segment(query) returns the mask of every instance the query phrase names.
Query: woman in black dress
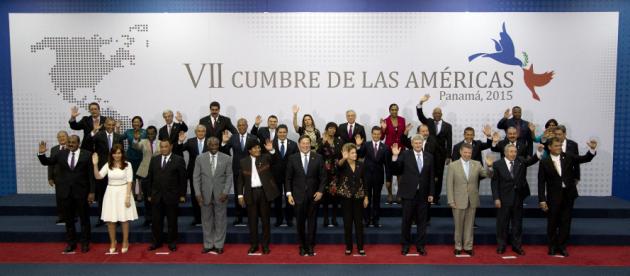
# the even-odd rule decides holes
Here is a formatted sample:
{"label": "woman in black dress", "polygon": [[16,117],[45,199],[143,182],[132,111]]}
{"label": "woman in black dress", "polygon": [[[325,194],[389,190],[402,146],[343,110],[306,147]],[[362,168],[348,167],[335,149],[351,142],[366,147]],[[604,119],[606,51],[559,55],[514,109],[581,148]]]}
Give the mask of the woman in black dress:
{"label": "woman in black dress", "polygon": [[[323,227],[335,227],[338,225],[336,220],[339,203],[339,200],[337,196],[337,163],[341,156],[341,152],[342,142],[340,138],[335,136],[338,126],[333,122],[329,122],[326,126],[324,135],[318,140],[317,153],[322,155],[327,176],[325,191],[322,201],[323,217]],[[332,205],[332,217],[329,222],[329,206]]]}

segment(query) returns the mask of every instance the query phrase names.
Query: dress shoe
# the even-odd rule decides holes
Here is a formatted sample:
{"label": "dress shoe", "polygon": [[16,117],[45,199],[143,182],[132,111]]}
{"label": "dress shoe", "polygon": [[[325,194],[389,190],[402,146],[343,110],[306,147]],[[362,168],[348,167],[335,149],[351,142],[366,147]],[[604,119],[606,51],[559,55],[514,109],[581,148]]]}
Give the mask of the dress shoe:
{"label": "dress shoe", "polygon": [[281,222],[277,222],[273,225],[276,227],[279,227],[283,224]]}
{"label": "dress shoe", "polygon": [[505,247],[498,247],[496,251],[497,253],[498,254],[504,254],[505,252]]}
{"label": "dress shoe", "polygon": [[303,247],[300,247],[299,250],[299,254],[300,256],[304,256],[308,253],[307,252]]}
{"label": "dress shoe", "polygon": [[407,246],[403,246],[401,250],[401,254],[403,255],[407,255],[409,252],[409,247]]}
{"label": "dress shoe", "polygon": [[366,255],[365,250],[361,249],[358,250],[359,255],[364,256]]}
{"label": "dress shoe", "polygon": [[338,224],[336,220],[333,220],[332,223],[333,227],[338,227]]}
{"label": "dress shoe", "polygon": [[142,225],[142,226],[146,227],[150,227],[151,225],[151,221],[145,220]]}
{"label": "dress shoe", "polygon": [[315,256],[315,252],[313,247],[309,247],[307,251],[308,251],[308,256]]}
{"label": "dress shoe", "polygon": [[104,225],[105,224],[104,221],[100,220],[93,226],[96,228]]}
{"label": "dress shoe", "polygon": [[262,250],[262,254],[265,255],[266,255],[270,254],[270,250],[268,246],[263,246]]}
{"label": "dress shoe", "polygon": [[550,256],[556,255],[556,249],[554,247],[550,247],[548,250],[548,255],[552,255]]}
{"label": "dress shoe", "polygon": [[86,244],[82,244],[81,247],[81,252],[84,253],[90,252],[89,251],[89,244],[85,243]]}
{"label": "dress shoe", "polygon": [[256,246],[251,246],[248,251],[248,254],[250,254],[254,253],[258,251],[258,247]]}
{"label": "dress shoe", "polygon": [[64,221],[60,218],[58,218],[55,223],[57,225],[65,225]]}
{"label": "dress shoe", "polygon": [[457,255],[455,256],[460,255],[461,255],[462,250],[456,249],[454,251],[454,255]]}
{"label": "dress shoe", "polygon": [[76,245],[67,245],[67,246],[63,251],[63,253],[67,253],[74,252],[76,248]]}
{"label": "dress shoe", "polygon": [[475,223],[474,222],[473,229],[477,229],[480,227]]}
{"label": "dress shoe", "polygon": [[290,221],[287,221],[286,225],[288,226],[286,227],[293,227],[293,224],[292,220],[288,220]]}
{"label": "dress shoe", "polygon": [[474,252],[471,248],[470,250],[464,250],[465,253],[471,256],[474,256]]}
{"label": "dress shoe", "polygon": [[215,248],[214,251],[215,252],[220,255],[224,253],[224,249],[222,248]]}
{"label": "dress shoe", "polygon": [[242,220],[242,218],[238,218],[234,220],[232,224],[233,226],[238,227],[245,226],[245,225]]}
{"label": "dress shoe", "polygon": [[176,244],[172,243],[173,244],[169,244],[168,247],[171,252],[175,252],[177,249],[177,248]]}
{"label": "dress shoe", "polygon": [[347,254],[347,256],[352,254],[352,250],[350,249],[346,249],[344,253],[346,256]]}
{"label": "dress shoe", "polygon": [[517,255],[521,255],[521,256],[525,255],[525,251],[521,248],[512,248],[512,251],[516,253]]}
{"label": "dress shoe", "polygon": [[425,246],[420,246],[422,247],[417,247],[417,250],[418,254],[423,256],[427,255],[427,253],[424,247]]}
{"label": "dress shoe", "polygon": [[197,221],[195,220],[191,222],[191,226],[201,226],[201,222],[199,221]]}
{"label": "dress shoe", "polygon": [[203,248],[201,252],[202,254],[206,254],[214,250],[212,249],[214,248]]}
{"label": "dress shoe", "polygon": [[560,255],[565,256],[563,257],[568,257],[569,255],[568,251],[565,249],[560,249],[559,251]]}
{"label": "dress shoe", "polygon": [[160,244],[151,244],[148,248],[147,250],[149,251],[153,251],[157,249],[162,247],[162,245]]}

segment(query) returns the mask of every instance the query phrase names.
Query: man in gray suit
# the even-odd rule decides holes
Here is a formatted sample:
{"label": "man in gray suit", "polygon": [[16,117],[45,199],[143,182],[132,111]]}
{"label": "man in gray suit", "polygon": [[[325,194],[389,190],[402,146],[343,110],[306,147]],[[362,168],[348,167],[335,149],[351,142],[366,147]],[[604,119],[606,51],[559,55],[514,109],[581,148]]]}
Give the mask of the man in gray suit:
{"label": "man in gray suit", "polygon": [[473,256],[473,227],[476,209],[479,205],[479,197],[478,182],[481,177],[491,177],[492,173],[491,169],[493,161],[492,157],[486,155],[486,163],[489,169],[484,169],[483,164],[476,160],[472,160],[472,153],[473,149],[470,144],[464,143],[460,145],[459,153],[461,158],[449,164],[447,174],[447,197],[449,206],[452,208],[455,229],[454,236],[455,247],[454,254],[459,256],[463,251],[468,255]]}
{"label": "man in gray suit", "polygon": [[202,253],[208,253],[213,252],[217,254],[222,254],[226,235],[227,221],[227,210],[228,194],[233,184],[232,157],[219,151],[220,145],[220,141],[215,137],[209,137],[207,141],[208,152],[203,153],[197,156],[192,179],[196,197],[201,209],[201,218],[203,234],[203,248]]}

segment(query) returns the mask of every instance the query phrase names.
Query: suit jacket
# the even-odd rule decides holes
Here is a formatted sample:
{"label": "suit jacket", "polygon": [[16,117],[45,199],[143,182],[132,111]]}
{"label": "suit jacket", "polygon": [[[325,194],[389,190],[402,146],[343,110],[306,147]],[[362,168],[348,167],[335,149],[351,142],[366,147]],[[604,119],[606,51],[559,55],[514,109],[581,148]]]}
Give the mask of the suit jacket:
{"label": "suit jacket", "polygon": [[357,153],[360,158],[363,158],[365,169],[366,183],[379,182],[385,177],[388,182],[392,181],[392,176],[390,168],[392,155],[391,151],[387,145],[380,141],[378,142],[379,144],[377,153],[375,155],[373,140],[368,142],[364,142],[358,150]]}
{"label": "suit jacket", "polygon": [[354,124],[353,131],[353,137],[348,137],[348,124],[347,122],[339,125],[335,136],[339,137],[343,143],[344,144],[349,143],[356,144],[354,137],[358,134],[362,137],[363,141],[367,140],[366,139],[366,135],[365,130],[363,126],[355,122]]}
{"label": "suit jacket", "polygon": [[279,139],[275,138],[273,144],[274,149],[277,155],[277,160],[272,165],[272,172],[274,176],[275,181],[277,185],[282,185],[285,183],[286,171],[289,158],[292,155],[299,152],[297,143],[291,140],[287,139],[286,138],[285,153],[283,157],[281,153],[278,144],[278,140]]}
{"label": "suit jacket", "polygon": [[[423,152],[427,152],[432,154],[434,158],[439,146],[437,143],[436,139],[438,139],[434,136],[429,136],[425,141],[423,148]],[[405,135],[404,134],[401,138],[402,143],[406,149],[411,149],[412,147],[412,143],[411,138]]]}
{"label": "suit jacket", "polygon": [[[578,145],[575,141],[568,139],[566,139],[566,152],[576,156],[579,156],[579,152]],[[573,165],[573,176],[578,180],[580,180],[581,175],[581,171],[579,162]]]}
{"label": "suit jacket", "polygon": [[[246,135],[245,141],[245,145],[242,146],[240,140],[240,134],[238,133],[231,136],[230,140],[225,145],[221,145],[220,151],[224,153],[232,156],[233,171],[236,177],[240,171],[240,160],[245,157],[249,156],[249,151],[245,148],[249,140],[258,141],[256,136],[248,133]],[[230,154],[230,149],[232,151]],[[240,149],[243,148],[243,150]]]}
{"label": "suit jacket", "polygon": [[213,136],[217,138],[221,141],[223,132],[226,129],[235,135],[238,134],[237,130],[234,126],[229,118],[222,115],[219,115],[216,122],[215,127],[212,127],[212,123],[211,116],[209,115],[204,117],[199,120],[199,124],[206,126],[206,139]]}
{"label": "suit jacket", "polygon": [[338,166],[337,176],[338,182],[338,188],[337,192],[339,196],[346,198],[353,199],[363,199],[367,194],[367,186],[365,183],[365,167],[363,162],[357,161],[355,165],[355,169],[353,172],[348,162],[344,162],[341,166]]}
{"label": "suit jacket", "polygon": [[212,169],[210,166],[210,152],[205,153],[197,156],[194,165],[194,170],[192,175],[193,185],[196,195],[201,195],[203,200],[203,205],[208,205],[213,202],[218,202],[221,194],[227,195],[233,185],[232,158],[230,156],[220,152],[217,153],[215,169],[214,175],[212,173]]}
{"label": "suit jacket", "polygon": [[174,122],[172,126],[170,135],[169,137],[167,124],[159,129],[158,134],[158,140],[162,140],[167,139],[170,141],[173,148],[172,152],[177,155],[181,157],[183,156],[183,152],[175,146],[178,144],[179,136],[179,131],[187,132],[188,128],[185,122],[177,123]]}
{"label": "suit jacket", "polygon": [[42,165],[53,166],[58,166],[58,174],[55,175],[56,195],[60,198],[67,198],[71,197],[76,199],[87,200],[88,193],[94,193],[95,187],[95,181],[93,173],[93,167],[91,157],[92,153],[87,150],[81,149],[74,169],[71,169],[68,163],[68,158],[71,153],[67,150],[60,151],[55,156],[47,157],[43,154],[37,156]]}
{"label": "suit jacket", "polygon": [[195,167],[196,158],[202,153],[208,151],[207,144],[207,138],[203,138],[203,146],[202,151],[200,154],[198,147],[197,141],[197,137],[193,137],[188,139],[188,140],[181,144],[176,144],[175,147],[181,152],[187,151],[189,155],[189,160],[187,166],[187,177],[192,178]]}
{"label": "suit jacket", "polygon": [[[94,128],[92,116],[83,116],[80,121],[69,121],[69,125],[71,129],[76,130],[83,130],[83,139],[81,143],[81,148],[90,151],[94,151],[94,147],[91,140],[86,139],[92,135],[90,134]],[[101,126],[105,124],[106,117],[100,116],[99,122]]]}
{"label": "suit jacket", "polygon": [[518,120],[518,121],[513,118],[506,119],[502,118],[497,124],[497,128],[504,130],[507,134],[507,129],[510,127],[515,127],[518,129],[520,128],[519,136],[518,140],[522,141],[527,148],[527,155],[532,154],[533,148],[533,140],[531,131],[529,128],[529,122],[525,120]]}
{"label": "suit jacket", "polygon": [[518,155],[514,161],[513,170],[513,177],[509,171],[509,165],[504,158],[493,163],[494,171],[491,182],[492,195],[494,200],[501,199],[501,206],[512,206],[523,200],[530,195],[530,189],[526,179],[527,169],[530,166],[534,164],[539,160],[537,155],[535,154],[525,158]]}
{"label": "suit jacket", "polygon": [[[473,140],[472,143],[472,158],[470,159],[478,161],[482,164],[482,151],[488,149],[492,147],[492,141],[491,139],[487,139],[485,143],[480,140]],[[464,142],[464,141],[457,143],[453,148],[452,154],[452,158],[450,158],[454,161],[457,160],[461,158],[460,154],[460,150],[461,146]]]}
{"label": "suit jacket", "polygon": [[452,125],[442,120],[440,131],[438,134],[436,124],[433,118],[427,118],[424,114],[422,108],[416,108],[417,114],[420,121],[424,124],[428,126],[429,131],[430,135],[435,136],[438,147],[436,148],[435,157],[441,160],[445,160],[446,158],[450,158],[452,154]]}
{"label": "suit jacket", "polygon": [[577,164],[589,162],[595,157],[590,151],[582,156],[571,154],[567,149],[567,153],[561,153],[560,158],[562,176],[559,175],[550,156],[542,160],[539,166],[538,181],[538,194],[539,202],[548,202],[553,205],[558,205],[563,201],[562,183],[564,183],[568,193],[569,199],[574,199],[578,197],[577,184],[575,175],[574,166]]}
{"label": "suit jacket", "polygon": [[[517,152],[517,156],[523,157],[526,158],[531,155],[531,151],[528,151],[527,142],[521,140],[517,140],[516,142]],[[504,149],[507,144],[509,143],[509,139],[504,139],[500,141],[499,141],[496,146],[492,147],[491,146],[491,151],[500,153],[502,159],[505,157],[504,153]]]}
{"label": "suit jacket", "polygon": [[[260,155],[255,161],[256,169],[267,201],[272,201],[280,195],[275,182],[272,172],[271,167],[277,157],[275,156],[277,153],[272,155],[267,153]],[[249,156],[240,160],[240,172],[238,178],[236,195],[243,195],[247,204],[253,204],[252,189],[251,177],[253,173],[252,168],[252,158]]]}
{"label": "suit jacket", "polygon": [[[106,130],[100,130],[93,136],[88,136],[93,142],[94,147],[94,151],[98,154],[99,159],[98,166],[100,168],[105,165],[108,161],[110,151],[107,136]],[[117,144],[119,144],[124,147],[124,139],[122,135],[113,131],[112,136],[112,147]]]}
{"label": "suit jacket", "polygon": [[[48,180],[53,180],[56,184],[56,179],[55,175],[58,175],[60,167],[56,165],[52,166],[48,166],[47,168],[48,176]],[[52,158],[60,152],[60,145],[55,145],[57,146],[52,147],[50,151],[50,157]]]}
{"label": "suit jacket", "polygon": [[433,196],[435,191],[434,178],[434,158],[432,154],[428,152],[423,152],[423,164],[422,171],[418,171],[415,153],[411,148],[402,152],[398,157],[396,161],[392,162],[392,169],[394,174],[401,175],[401,180],[398,186],[398,196],[404,199],[414,199],[417,190],[420,192],[420,198],[425,199],[429,196]]}
{"label": "suit jacket", "polygon": [[147,139],[143,139],[138,142],[134,141],[131,147],[142,152],[142,159],[137,170],[136,175],[144,178],[148,175],[149,167],[152,157],[160,155],[159,148],[159,142],[156,138],[156,145],[152,150],[151,142]]}
{"label": "suit jacket", "polygon": [[469,162],[469,173],[467,177],[463,167],[463,160],[459,159],[458,160],[451,162],[448,166],[446,182],[448,203],[455,203],[457,209],[475,208],[479,208],[479,192],[477,184],[481,178],[491,176],[493,171],[484,169],[484,168],[481,162],[471,159]]}
{"label": "suit jacket", "polygon": [[285,183],[285,192],[291,192],[296,204],[300,204],[312,198],[317,191],[323,194],[327,178],[324,166],[324,161],[322,156],[312,151],[311,150],[309,157],[309,161],[306,174],[305,174],[302,163],[302,155],[301,151],[290,156],[287,165]]}
{"label": "suit jacket", "polygon": [[[264,148],[264,143],[269,139],[271,139],[271,133],[268,127],[256,127],[256,125],[253,125],[250,131],[251,134],[256,136],[260,142],[262,148]],[[276,139],[275,135],[277,135],[277,129],[276,129],[274,137],[274,141]]]}
{"label": "suit jacket", "polygon": [[178,204],[180,197],[184,197],[186,195],[187,187],[187,183],[185,163],[183,157],[171,153],[170,157],[164,168],[161,168],[162,159],[162,155],[154,156],[151,160],[147,177],[148,181],[148,190],[150,194],[152,203],[159,202],[161,198],[166,204]]}

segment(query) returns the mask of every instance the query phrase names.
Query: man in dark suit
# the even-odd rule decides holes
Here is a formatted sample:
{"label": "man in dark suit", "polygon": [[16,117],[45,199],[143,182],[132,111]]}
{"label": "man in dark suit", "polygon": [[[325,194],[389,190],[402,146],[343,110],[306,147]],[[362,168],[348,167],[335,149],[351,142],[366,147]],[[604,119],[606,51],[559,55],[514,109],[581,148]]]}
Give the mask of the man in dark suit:
{"label": "man in dark suit", "polygon": [[434,153],[435,165],[434,170],[435,168],[435,200],[432,204],[439,204],[440,197],[442,189],[444,170],[446,164],[450,163],[452,152],[452,125],[442,120],[442,110],[438,107],[434,108],[432,115],[432,118],[428,118],[423,114],[422,106],[431,96],[427,94],[421,98],[420,103],[416,108],[418,119],[424,124],[428,126],[429,132],[430,135],[436,137],[437,146]]}
{"label": "man in dark suit", "polygon": [[[429,153],[432,159],[432,164],[436,163],[435,155],[438,150],[439,146],[436,141],[436,136],[430,135],[428,125],[422,124],[417,127],[417,135],[419,135],[423,138],[422,145],[422,151],[425,153]],[[401,141],[407,150],[413,148],[412,141],[407,135],[408,131],[406,129]],[[427,223],[430,223],[432,212],[430,211],[431,207],[431,204],[429,204],[426,219],[427,217]],[[439,196],[440,195],[435,195],[434,202]],[[414,221],[412,217],[413,223],[415,225],[415,219]]]}
{"label": "man in dark suit", "polygon": [[[290,156],[287,166],[286,174],[285,189],[289,204],[295,206],[299,249],[299,254],[302,256],[307,255],[314,256],[314,252],[316,228],[316,222],[318,205],[322,197],[325,186],[326,176],[323,157],[316,153],[311,151],[311,140],[309,136],[302,135],[298,142],[300,152]],[[308,234],[305,230],[305,224],[308,224]]]}
{"label": "man in dark suit", "polygon": [[[173,112],[170,110],[165,110],[162,115],[165,121],[165,125],[159,129],[158,136],[159,141],[165,140],[169,140],[171,145],[177,145],[180,131],[186,133],[189,129],[183,120],[182,115],[178,110],[176,113],[175,121],[173,121]],[[183,157],[183,152],[178,148],[172,146],[174,154]]]}
{"label": "man in dark suit", "polygon": [[[114,132],[116,123],[113,118],[106,118],[104,124],[104,128],[97,128],[93,129],[89,136],[88,136],[83,139],[89,139],[93,141],[90,143],[94,145],[94,152],[99,156],[98,169],[102,168],[108,161],[111,148],[116,144],[124,145],[124,138],[118,133]],[[99,220],[94,227],[99,227],[104,225],[104,221],[99,218],[101,218],[103,201],[104,196],[108,183],[108,177],[103,177],[105,178],[96,181],[96,200],[99,204],[97,216]]]}
{"label": "man in dark suit", "polygon": [[411,226],[414,219],[417,224],[416,251],[421,255],[427,255],[425,247],[428,209],[428,205],[434,200],[435,186],[433,181],[434,177],[434,160],[431,154],[423,151],[422,146],[424,138],[418,134],[412,137],[411,141],[412,147],[408,150],[401,152],[401,148],[395,143],[392,147],[392,172],[397,175],[401,175],[401,181],[398,187],[398,197],[402,199],[402,204],[403,210],[401,232],[402,255],[408,255],[411,242]]}
{"label": "man in dark suit", "polygon": [[73,135],[68,138],[67,149],[60,152],[50,158],[44,156],[47,150],[45,141],[40,142],[38,158],[42,165],[53,166],[59,166],[55,181],[56,189],[56,196],[60,198],[66,230],[66,237],[67,247],[62,252],[67,253],[73,252],[76,248],[77,241],[75,225],[75,218],[77,214],[80,218],[81,230],[81,235],[80,239],[82,252],[88,252],[91,232],[88,210],[90,205],[94,200],[94,178],[91,160],[91,151],[78,149],[80,141],[80,139],[77,135]]}
{"label": "man in dark suit", "polygon": [[[52,159],[56,155],[63,150],[67,150],[67,146],[68,134],[67,132],[62,130],[57,133],[58,145],[51,148],[50,152],[50,156]],[[50,186],[55,188],[55,194],[57,194],[57,188],[55,185],[56,175],[59,175],[59,171],[61,166],[57,165],[53,166],[47,166],[48,178],[48,183]],[[62,203],[60,197],[56,196],[57,217],[56,224],[61,226],[64,222],[63,220],[62,209]]]}
{"label": "man in dark suit", "polygon": [[374,126],[371,131],[372,140],[364,144],[362,138],[357,138],[358,154],[360,158],[364,158],[364,163],[365,167],[364,174],[364,182],[367,187],[368,205],[364,212],[364,217],[365,225],[371,227],[381,227],[379,222],[380,216],[380,206],[381,192],[384,182],[392,182],[392,176],[390,169],[391,151],[388,146],[381,142],[382,130],[379,126]]}
{"label": "man in dark suit", "polygon": [[104,124],[106,117],[100,115],[100,108],[99,103],[93,102],[88,105],[90,116],[83,116],[79,122],[76,121],[76,119],[79,115],[78,107],[74,106],[71,110],[71,117],[69,121],[69,125],[71,129],[76,130],[83,130],[83,141],[80,148],[90,151],[94,151],[93,145],[91,140],[87,139],[94,128],[100,128],[101,125]]}
{"label": "man in dark suit", "polygon": [[340,138],[343,144],[350,143],[356,144],[355,138],[358,134],[364,142],[366,139],[366,135],[364,127],[358,123],[356,123],[356,112],[353,110],[346,110],[346,118],[347,122],[341,123],[337,129],[336,136]]}
{"label": "man in dark suit", "polygon": [[212,136],[217,137],[221,142],[224,131],[227,130],[233,134],[237,134],[237,129],[233,125],[231,121],[228,117],[220,115],[220,104],[215,101],[211,102],[209,107],[210,111],[210,115],[204,117],[199,120],[199,124],[205,125],[206,129],[206,136],[207,138]]}
{"label": "man in dark suit", "polygon": [[506,132],[506,137],[501,141],[498,132],[495,132],[492,137],[493,141],[492,144],[491,151],[495,152],[499,152],[501,154],[501,158],[505,157],[505,153],[504,149],[506,145],[514,145],[517,150],[517,156],[526,158],[532,154],[528,150],[528,146],[526,141],[520,140],[518,138],[518,130],[514,127],[509,127]]}
{"label": "man in dark suit", "polygon": [[[274,210],[276,218],[275,226],[277,227],[284,226],[293,227],[294,208],[286,201],[285,181],[287,164],[290,156],[298,152],[298,148],[297,143],[287,138],[288,132],[288,127],[282,124],[277,127],[277,134],[273,142],[273,148],[277,154],[277,161],[272,164],[272,172],[274,177],[276,188],[280,192],[280,196],[276,197],[274,201]],[[286,218],[286,224],[282,223]],[[287,205],[283,208],[283,204]]]}
{"label": "man in dark suit", "polygon": [[265,144],[265,149],[270,153],[261,154],[261,148],[257,141],[251,139],[246,146],[250,156],[241,159],[240,170],[236,193],[238,197],[238,202],[244,209],[247,204],[249,233],[251,246],[247,254],[253,254],[257,252],[259,247],[258,228],[258,218],[260,217],[262,225],[262,253],[266,255],[270,253],[269,245],[270,241],[270,203],[280,195],[276,187],[271,169],[272,165],[277,158],[272,142],[268,140]]}
{"label": "man in dark suit", "polygon": [[562,148],[563,142],[557,136],[551,139],[549,146],[550,156],[542,160],[539,166],[538,183],[538,193],[539,203],[542,210],[547,213],[547,233],[549,241],[549,255],[554,255],[558,253],[566,257],[569,255],[567,249],[568,240],[570,233],[571,217],[574,201],[578,197],[577,184],[577,177],[574,169],[577,164],[589,162],[593,159],[596,153],[597,142],[592,140],[587,143],[589,147],[589,152],[582,156],[576,155],[568,151],[562,153]]}
{"label": "man in dark suit", "polygon": [[[563,125],[558,125],[554,130],[554,137],[558,138],[562,143],[562,153],[569,153],[576,156],[579,156],[578,144],[574,141],[566,137],[566,127]],[[573,175],[578,183],[580,181],[581,173],[580,164],[576,162],[573,166]]]}
{"label": "man in dark suit", "polygon": [[267,140],[274,141],[277,135],[278,121],[277,117],[274,115],[270,115],[268,118],[268,122],[267,127],[259,127],[262,120],[260,115],[258,115],[255,120],[255,124],[250,131],[250,133],[258,137],[259,142],[260,140],[261,147],[263,147]]}
{"label": "man in dark suit", "polygon": [[[521,118],[522,114],[522,109],[518,106],[513,106],[511,114],[510,113],[510,109],[505,110],[503,118],[497,123],[497,128],[504,130],[507,135],[508,128],[513,127],[516,129],[518,139],[522,144],[526,146],[526,155],[528,156],[532,154],[533,148],[533,140],[535,135],[532,129],[535,129],[535,126],[529,122]],[[510,118],[510,114],[512,117]]]}
{"label": "man in dark suit", "polygon": [[452,161],[455,161],[461,158],[459,151],[460,151],[461,145],[466,144],[471,145],[473,150],[471,159],[478,161],[483,165],[482,158],[482,151],[483,151],[492,147],[491,127],[489,125],[485,125],[482,133],[486,136],[486,142],[479,140],[474,140],[475,136],[475,132],[474,128],[470,127],[466,127],[464,131],[464,140],[456,144],[453,148],[452,157]]}
{"label": "man in dark suit", "polygon": [[517,155],[517,151],[516,146],[510,144],[505,146],[504,151],[504,157],[494,162],[494,173],[492,177],[491,184],[492,193],[497,214],[496,230],[497,236],[497,254],[503,254],[508,240],[509,227],[511,226],[512,239],[511,240],[512,250],[519,255],[526,254],[522,247],[522,225],[523,203],[524,199],[530,195],[530,191],[529,186],[526,180],[526,168],[538,162],[544,148],[544,145],[539,145],[537,153],[526,158]]}
{"label": "man in dark suit", "polygon": [[152,205],[152,242],[148,249],[150,251],[156,250],[162,246],[162,237],[164,218],[166,214],[168,229],[168,234],[167,243],[170,251],[176,251],[176,243],[178,235],[178,203],[185,203],[186,188],[187,190],[185,161],[182,157],[172,153],[172,146],[169,140],[162,140],[159,144],[161,154],[152,158],[149,167],[147,179],[149,193],[148,198]]}
{"label": "man in dark suit", "polygon": [[201,226],[201,211],[199,203],[197,201],[195,190],[193,186],[193,178],[196,158],[202,153],[208,151],[206,133],[206,128],[202,125],[197,125],[195,132],[196,137],[186,140],[186,135],[184,132],[180,132],[179,136],[178,143],[175,147],[181,152],[187,151],[188,153],[187,176],[191,193],[191,204],[193,211],[193,220],[191,225],[196,226]]}
{"label": "man in dark suit", "polygon": [[[233,135],[228,131],[226,130],[222,136],[222,142],[220,151],[224,153],[232,156],[232,159],[234,191],[236,192],[236,187],[240,170],[240,160],[249,155],[249,154],[246,148],[247,142],[251,140],[258,142],[257,136],[247,133],[248,125],[247,120],[241,117],[237,122],[237,134]],[[246,226],[242,219],[245,214],[245,209],[235,201],[235,212],[236,218],[233,223],[233,226]]]}

